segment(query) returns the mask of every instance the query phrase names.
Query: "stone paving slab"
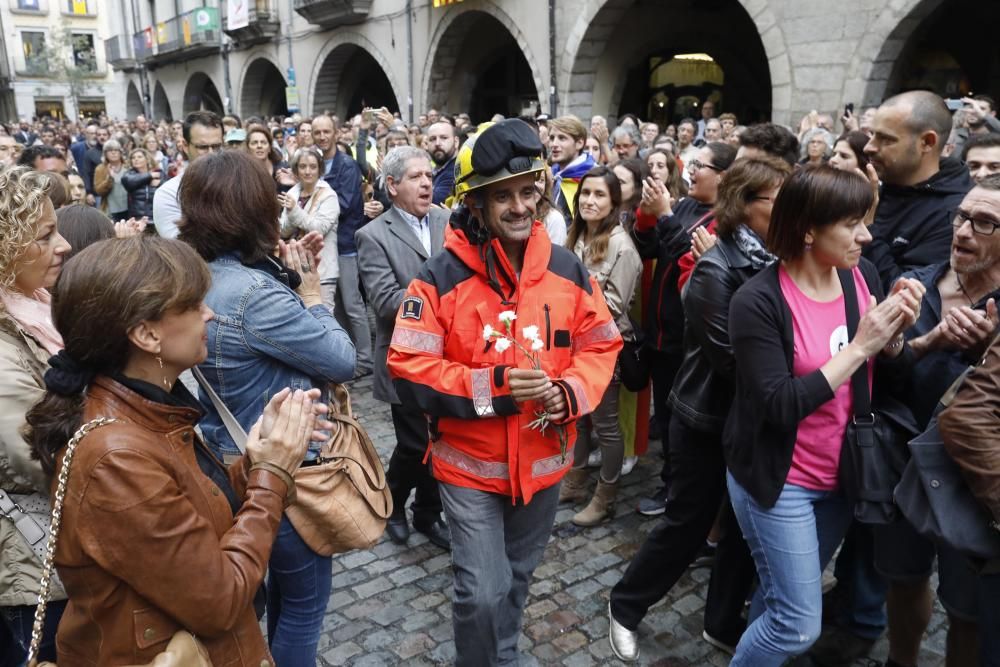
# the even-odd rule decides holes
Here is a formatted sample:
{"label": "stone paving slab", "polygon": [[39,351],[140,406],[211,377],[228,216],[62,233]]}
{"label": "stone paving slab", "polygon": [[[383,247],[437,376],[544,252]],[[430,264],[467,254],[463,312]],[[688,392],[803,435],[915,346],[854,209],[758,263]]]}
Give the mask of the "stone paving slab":
{"label": "stone paving slab", "polygon": [[[320,640],[318,664],[327,667],[343,665],[374,667],[384,665],[440,665],[452,663],[455,655],[451,622],[451,573],[449,556],[415,532],[406,546],[396,546],[385,538],[371,550],[348,553],[333,559],[333,586]],[[519,643],[525,667],[540,665],[586,666],[618,664],[608,645],[606,611],[610,588],[620,577],[634,553],[658,519],[644,517],[633,511],[638,499],[654,492],[658,483],[659,445],[654,442],[650,452],[623,481],[619,496],[618,516],[608,524],[589,529],[578,528],[569,521],[575,510],[567,508],[557,511],[555,529],[533,582],[524,615],[524,631]],[[709,577],[709,569],[689,569],[663,602],[652,608],[640,627],[641,664],[660,667],[727,666],[730,657],[701,640],[703,606]],[[370,434],[385,464],[395,443],[388,406],[371,398],[371,376],[352,383],[354,412]],[[943,667],[946,623],[938,605],[923,646],[921,667]],[[872,657],[884,660],[888,646],[883,638]]]}

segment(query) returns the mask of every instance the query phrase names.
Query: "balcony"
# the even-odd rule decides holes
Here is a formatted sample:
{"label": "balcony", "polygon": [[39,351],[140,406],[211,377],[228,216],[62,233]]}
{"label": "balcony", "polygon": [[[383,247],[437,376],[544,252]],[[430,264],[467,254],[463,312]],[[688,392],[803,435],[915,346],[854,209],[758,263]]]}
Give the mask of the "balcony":
{"label": "balcony", "polygon": [[106,62],[114,68],[127,71],[135,68],[136,64],[136,60],[132,53],[132,46],[129,42],[129,36],[125,34],[120,34],[105,40]]}
{"label": "balcony", "polygon": [[164,22],[159,23],[133,35],[133,50],[136,60],[152,67],[198,58],[220,52],[221,38],[218,7],[201,7]]}
{"label": "balcony", "polygon": [[294,10],[311,23],[326,28],[332,28],[343,25],[361,23],[367,18],[373,0],[294,0]]}
{"label": "balcony", "polygon": [[248,11],[248,25],[231,29],[229,26],[231,19],[227,16],[225,32],[239,45],[251,45],[266,42],[277,36],[280,30],[278,11],[271,0],[256,0],[255,5],[250,7]]}

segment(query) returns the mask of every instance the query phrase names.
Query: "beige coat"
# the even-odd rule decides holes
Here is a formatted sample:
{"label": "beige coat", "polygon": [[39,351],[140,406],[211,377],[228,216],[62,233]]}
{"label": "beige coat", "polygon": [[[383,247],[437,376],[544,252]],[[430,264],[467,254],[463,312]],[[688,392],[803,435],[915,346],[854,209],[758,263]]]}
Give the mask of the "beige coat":
{"label": "beige coat", "polygon": [[[20,433],[26,413],[44,394],[43,375],[47,368],[49,353],[5,312],[0,312],[0,483],[5,492],[17,494],[29,494],[38,490],[48,496],[48,480],[38,461],[31,458],[30,448]],[[0,606],[36,605],[42,565],[11,521],[0,517]],[[66,595],[56,581],[51,599],[65,599]]]}
{"label": "beige coat", "polygon": [[637,290],[642,271],[642,260],[628,233],[620,224],[613,229],[608,241],[607,251],[602,261],[597,263],[590,261],[582,235],[577,240],[572,252],[584,263],[590,274],[601,288],[609,309],[624,340],[629,341],[635,340],[635,332],[629,316],[632,301]]}

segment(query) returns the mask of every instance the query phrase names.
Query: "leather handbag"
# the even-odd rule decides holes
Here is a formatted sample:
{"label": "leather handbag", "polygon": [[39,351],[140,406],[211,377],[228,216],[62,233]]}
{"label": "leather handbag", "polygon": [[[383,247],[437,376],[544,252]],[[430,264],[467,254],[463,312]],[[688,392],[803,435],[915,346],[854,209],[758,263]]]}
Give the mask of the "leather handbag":
{"label": "leather handbag", "polygon": [[[37,658],[42,636],[46,611],[54,569],[54,558],[61,522],[71,464],[77,447],[86,435],[93,430],[116,421],[110,418],[99,417],[81,426],[68,443],[58,478],[55,499],[52,508],[50,535],[47,543],[43,566],[38,604],[36,608],[27,660],[28,667],[56,667],[54,662],[39,663]],[[135,665],[129,667],[212,667],[208,650],[191,634],[183,629],[175,633],[164,651],[158,654],[153,661],[145,665]]]}
{"label": "leather handbag", "polygon": [[629,392],[640,392],[648,386],[651,374],[651,367],[641,331],[636,327],[632,327],[636,334],[636,340],[625,340],[618,357],[620,377],[622,383]]}
{"label": "leather handbag", "polygon": [[[846,429],[839,464],[839,480],[847,498],[853,505],[853,515],[859,522],[871,524],[887,524],[893,522],[900,514],[892,496],[903,466],[900,461],[908,439],[918,432],[910,412],[903,406],[887,399],[877,407],[873,406],[869,385],[868,363],[863,363],[851,376],[853,415]],[[860,319],[857,295],[852,271],[838,271],[843,290],[849,340],[855,337]]]}
{"label": "leather handbag", "polygon": [[[381,536],[393,507],[382,464],[367,432],[354,417],[347,388],[339,383],[329,386],[329,412],[326,416],[334,425],[330,439],[325,443],[315,464],[300,466],[295,475],[296,498],[285,512],[301,538],[315,553],[324,556],[372,547]],[[245,453],[246,433],[198,368],[192,372],[208,396],[238,448]]]}
{"label": "leather handbag", "polygon": [[938,426],[937,415],[951,403],[973,367],[966,370],[952,385],[940,400],[930,424],[925,431],[909,443],[911,458],[895,491],[895,500],[902,513],[920,535],[937,543],[944,544],[970,557],[988,560],[1000,558],[1000,526],[986,507],[975,498],[958,465],[946,450]]}

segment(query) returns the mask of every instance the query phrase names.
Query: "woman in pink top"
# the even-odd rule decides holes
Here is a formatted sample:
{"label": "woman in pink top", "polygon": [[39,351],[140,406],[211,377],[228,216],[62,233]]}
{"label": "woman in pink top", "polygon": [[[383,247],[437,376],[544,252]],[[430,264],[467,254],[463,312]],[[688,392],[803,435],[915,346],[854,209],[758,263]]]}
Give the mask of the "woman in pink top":
{"label": "woman in pink top", "polygon": [[[901,280],[884,300],[876,268],[861,258],[861,248],[872,239],[865,222],[875,203],[876,175],[869,170],[869,182],[857,174],[822,166],[798,171],[785,182],[774,203],[767,239],[768,249],[780,259],[745,284],[734,296],[730,310],[730,338],[737,366],[736,395],[723,436],[732,505],[753,556],[761,583],[750,614],[752,621],[738,644],[731,666],[775,667],[808,649],[820,634],[822,604],[821,573],[848,526],[852,513],[838,489],[838,463],[845,430],[852,413],[851,375],[867,363],[870,383],[873,371],[905,376],[909,359],[901,334],[916,320],[924,288],[913,281]],[[843,285],[853,285],[861,317],[854,340],[849,340]]]}

